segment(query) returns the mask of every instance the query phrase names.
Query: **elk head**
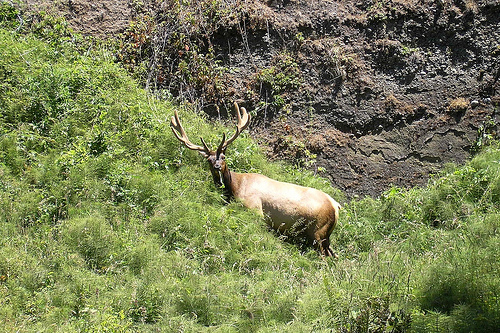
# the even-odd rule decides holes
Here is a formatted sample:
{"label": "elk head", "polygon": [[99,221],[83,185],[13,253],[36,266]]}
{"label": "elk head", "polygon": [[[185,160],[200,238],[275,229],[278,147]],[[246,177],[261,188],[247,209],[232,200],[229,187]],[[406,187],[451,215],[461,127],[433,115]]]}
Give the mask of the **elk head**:
{"label": "elk head", "polygon": [[225,160],[225,156],[226,148],[240,135],[242,131],[248,127],[251,118],[244,107],[241,107],[241,111],[236,101],[234,104],[237,117],[237,122],[236,131],[230,139],[226,140],[225,134],[223,134],[221,143],[219,145],[216,150],[211,150],[207,145],[203,138],[201,137],[202,146],[194,144],[190,141],[180,121],[177,111],[176,110],[171,120],[171,127],[173,132],[177,139],[183,143],[188,148],[199,152],[209,163],[214,182],[217,187],[221,187],[224,183],[224,174],[228,172]]}

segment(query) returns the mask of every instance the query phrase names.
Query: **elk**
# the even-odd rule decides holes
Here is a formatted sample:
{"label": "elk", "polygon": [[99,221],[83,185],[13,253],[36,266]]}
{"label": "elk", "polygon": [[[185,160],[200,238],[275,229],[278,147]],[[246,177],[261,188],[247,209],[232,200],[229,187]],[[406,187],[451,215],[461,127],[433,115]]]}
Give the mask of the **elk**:
{"label": "elk", "polygon": [[237,198],[249,209],[256,209],[265,219],[268,225],[279,232],[286,233],[299,227],[300,231],[322,256],[335,256],[330,244],[329,238],[332,231],[338,222],[340,206],[336,201],[327,194],[316,189],[278,181],[269,178],[263,175],[254,173],[238,173],[230,171],[225,161],[226,148],[248,127],[251,117],[243,107],[239,108],[238,104],[234,102],[237,119],[236,131],[228,141],[223,133],[222,140],[216,150],[209,149],[204,139],[200,137],[202,146],[194,144],[187,137],[176,110],[171,120],[171,128],[176,138],[188,148],[198,152],[208,161],[215,185],[219,188],[224,187],[228,199]]}

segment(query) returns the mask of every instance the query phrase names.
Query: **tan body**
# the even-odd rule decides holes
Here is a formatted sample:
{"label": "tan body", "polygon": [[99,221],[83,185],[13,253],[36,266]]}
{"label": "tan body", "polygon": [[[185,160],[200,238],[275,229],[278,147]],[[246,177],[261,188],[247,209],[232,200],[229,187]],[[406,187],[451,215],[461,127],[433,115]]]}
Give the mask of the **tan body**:
{"label": "tan body", "polygon": [[327,194],[316,189],[277,181],[260,174],[250,173],[237,173],[226,170],[224,174],[224,179],[229,176],[230,180],[229,186],[233,195],[240,200],[248,208],[257,210],[265,219],[267,224],[275,230],[285,233],[291,230],[300,230],[317,249],[321,254],[329,256],[333,255],[333,251],[330,246],[329,237],[338,220],[340,205]]}
{"label": "tan body", "polygon": [[242,201],[245,206],[251,209],[255,209],[266,218],[267,223],[274,229],[283,232],[296,232],[304,235],[322,255],[333,256],[333,251],[330,246],[329,238],[332,231],[338,222],[340,206],[337,202],[324,192],[312,188],[276,181],[262,175],[253,173],[236,173],[229,170],[225,161],[225,152],[228,145],[236,139],[239,135],[249,124],[250,117],[243,107],[241,114],[238,106],[235,102],[238,120],[237,131],[227,142],[224,134],[221,143],[216,151],[210,150],[202,138],[203,146],[193,144],[188,138],[180,122],[177,113],[172,117],[171,126],[174,134],[187,148],[198,151],[208,161],[215,185],[219,187],[224,186],[228,199],[234,197]]}

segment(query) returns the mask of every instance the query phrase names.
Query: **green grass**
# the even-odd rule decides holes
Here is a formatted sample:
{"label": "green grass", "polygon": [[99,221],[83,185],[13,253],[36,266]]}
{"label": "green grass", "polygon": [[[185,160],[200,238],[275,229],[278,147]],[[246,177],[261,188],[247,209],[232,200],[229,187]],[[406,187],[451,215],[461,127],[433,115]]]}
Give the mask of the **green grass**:
{"label": "green grass", "polygon": [[277,179],[320,188],[342,202],[341,221],[330,240],[340,259],[322,259],[311,249],[303,249],[268,231],[260,217],[237,202],[226,204],[213,184],[206,163],[197,154],[182,147],[169,130],[169,118],[178,109],[187,131],[217,144],[222,132],[232,130],[210,122],[188,108],[150,97],[104,50],[80,52],[80,39],[69,37],[63,28],[59,34],[17,30],[6,4],[2,4],[0,38],[0,245],[0,330],[8,332],[173,332],[278,332],[490,332],[500,326],[499,288],[500,196],[500,150],[498,143],[486,148],[464,166],[450,166],[434,177],[426,187],[407,190],[392,188],[380,197],[348,201],[325,180],[290,166],[267,162],[255,143],[245,134],[230,147],[227,161],[234,170],[262,173]]}

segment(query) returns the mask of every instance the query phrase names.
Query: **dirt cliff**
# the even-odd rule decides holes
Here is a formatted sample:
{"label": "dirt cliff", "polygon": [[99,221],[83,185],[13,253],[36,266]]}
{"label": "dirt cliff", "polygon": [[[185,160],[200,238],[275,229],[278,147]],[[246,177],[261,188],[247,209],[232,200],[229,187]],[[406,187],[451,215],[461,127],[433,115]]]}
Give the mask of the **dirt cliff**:
{"label": "dirt cliff", "polygon": [[[174,1],[137,0],[95,0],[45,1],[24,0],[30,9],[49,9],[63,14],[74,30],[85,34],[128,40],[134,52],[149,62],[146,83],[149,87],[168,88],[174,96],[189,100],[211,115],[216,116],[214,104],[229,105],[231,100],[238,100],[254,113],[254,121],[250,130],[272,158],[286,159],[321,173],[349,195],[378,195],[392,185],[408,187],[424,184],[430,175],[449,162],[461,163],[490,139],[496,137],[500,120],[500,2],[491,0],[387,0],[383,1],[361,0],[344,1],[308,0],[238,1],[234,0],[198,1],[182,5]],[[180,66],[189,66],[191,73],[197,72],[197,78],[179,80]],[[158,42],[179,44],[171,54],[158,52]],[[138,22],[147,24],[137,33]],[[218,68],[204,68],[210,63]]]}

